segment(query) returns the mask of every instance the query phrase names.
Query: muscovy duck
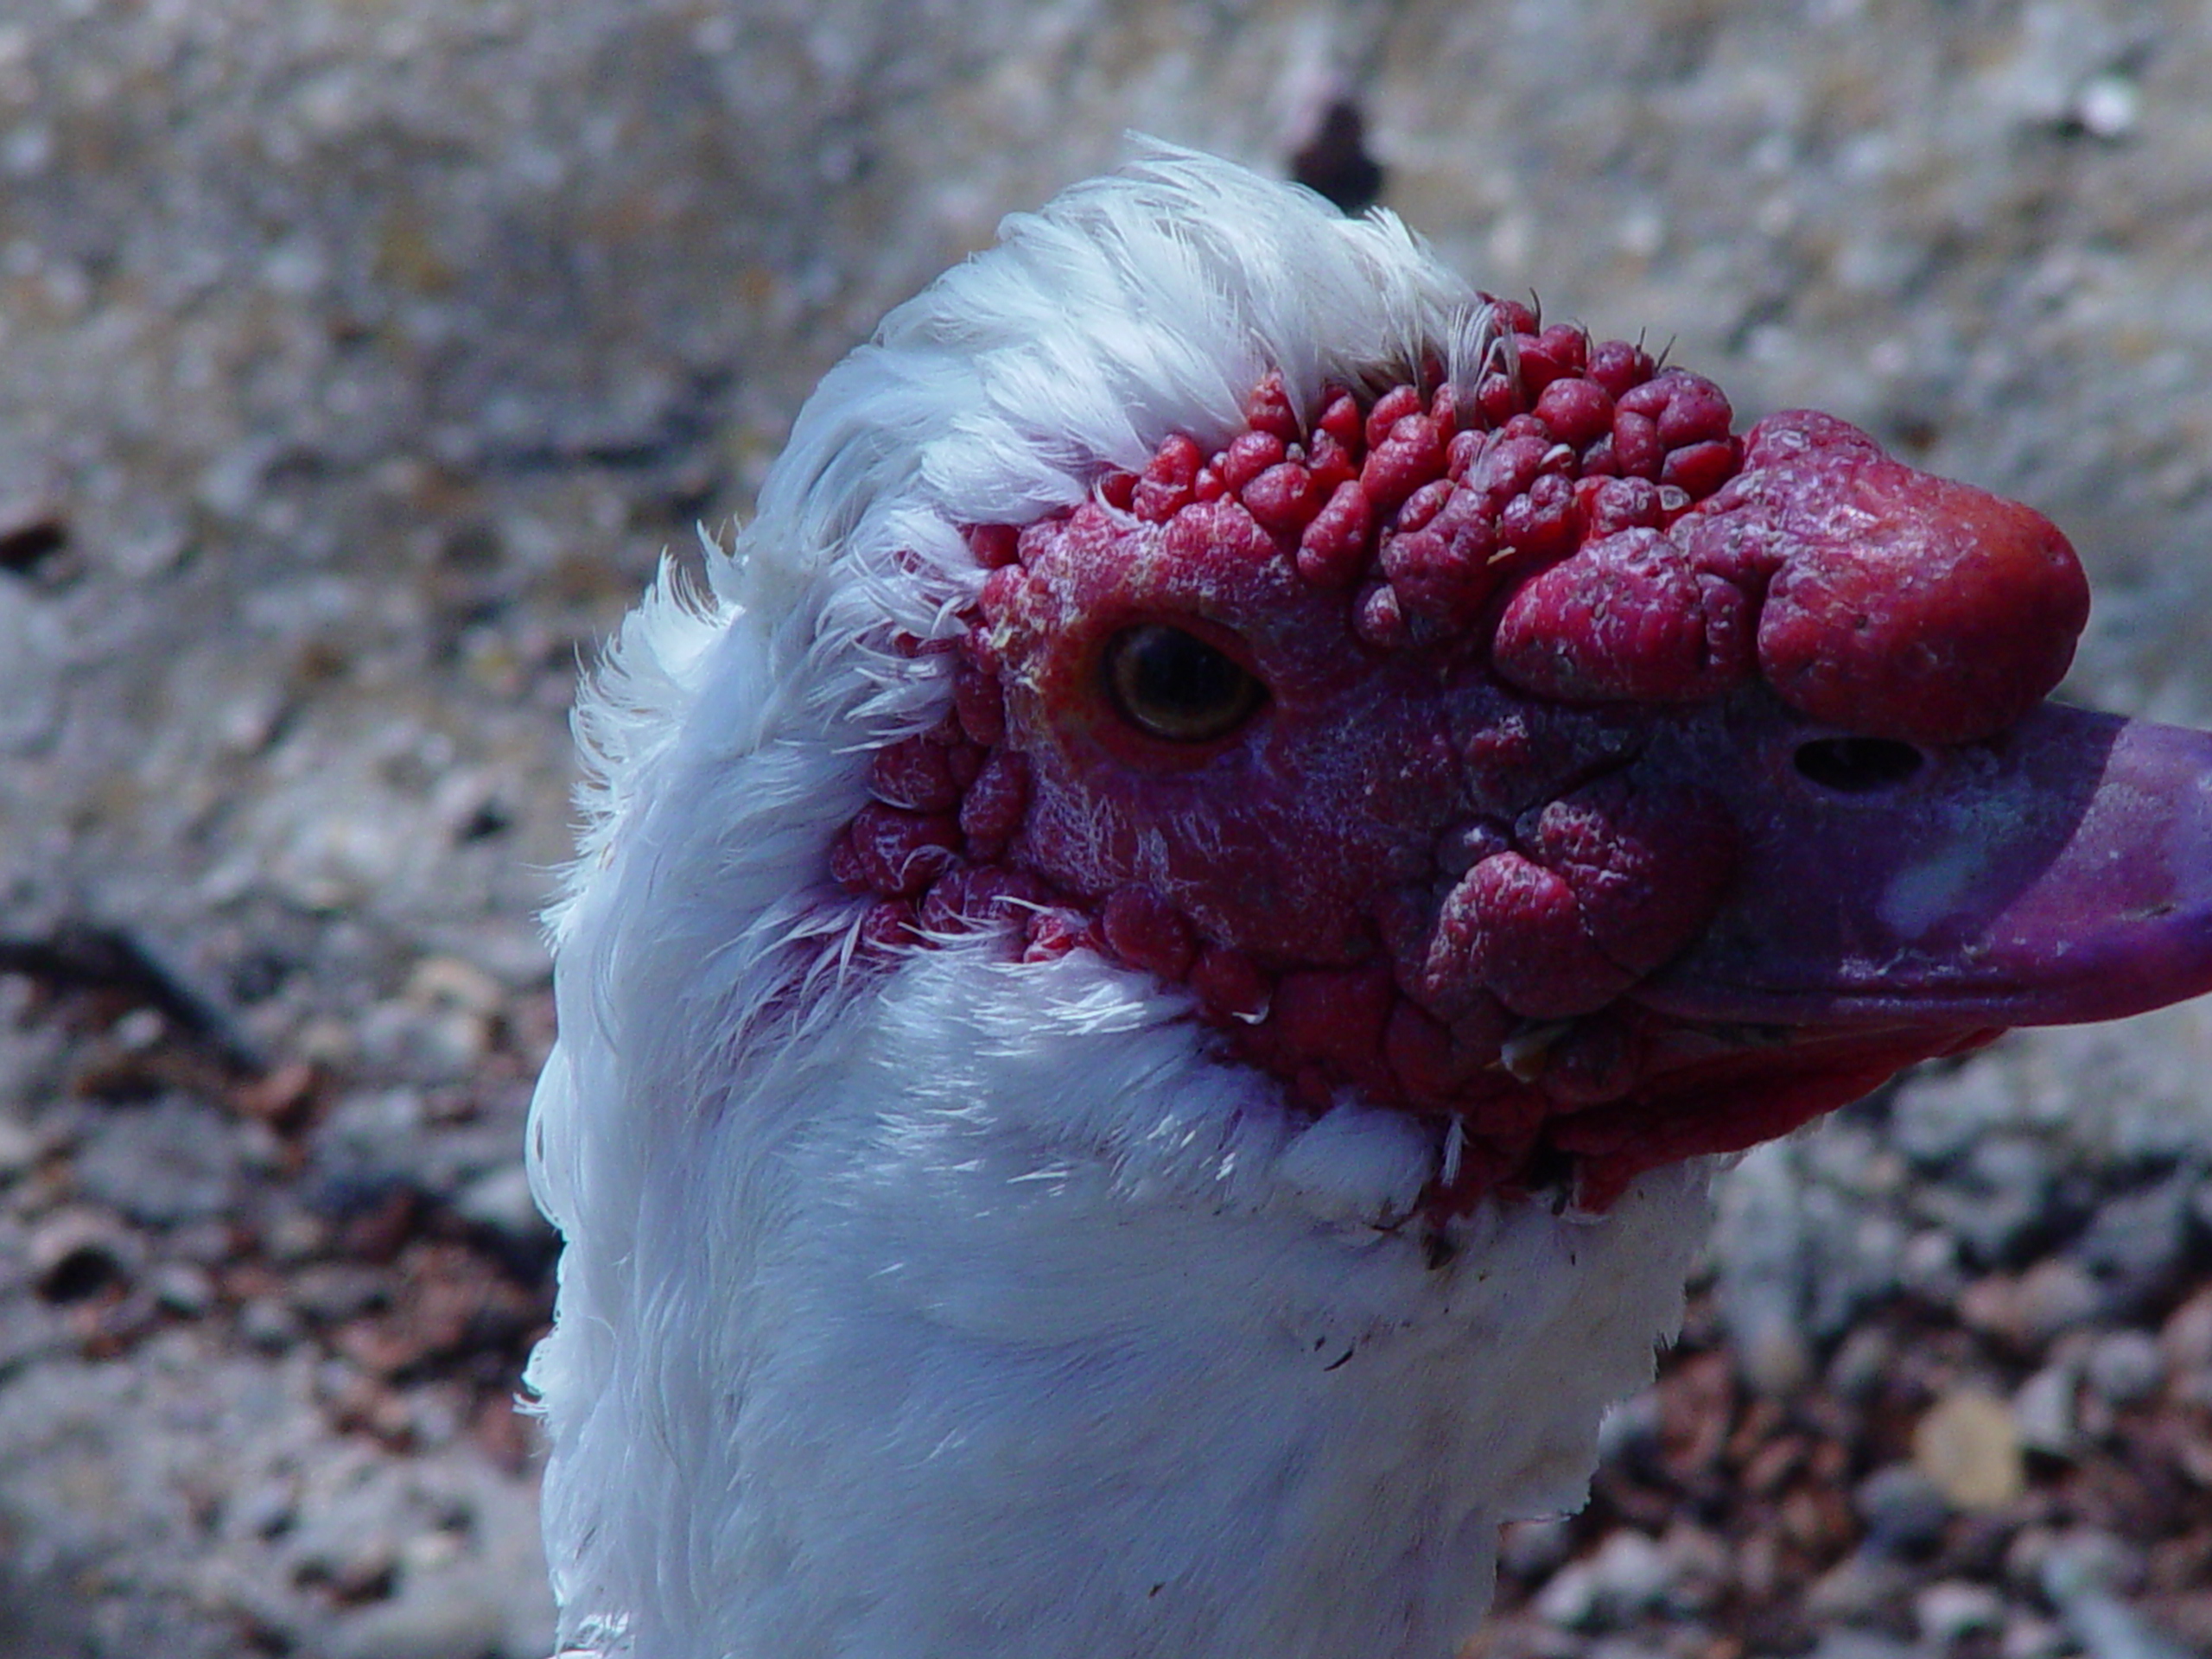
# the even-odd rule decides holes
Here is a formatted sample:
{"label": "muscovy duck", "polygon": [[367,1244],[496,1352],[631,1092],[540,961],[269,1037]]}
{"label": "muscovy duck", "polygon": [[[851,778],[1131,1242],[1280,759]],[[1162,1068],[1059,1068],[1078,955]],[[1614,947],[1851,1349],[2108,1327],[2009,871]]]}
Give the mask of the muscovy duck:
{"label": "muscovy duck", "polygon": [[2034,512],[1905,467],[1843,422],[1784,412],[1741,433],[1713,383],[1469,289],[1388,213],[1346,220],[1309,194],[1166,149],[1064,195],[892,315],[810,399],[733,550],[708,550],[706,593],[664,571],[580,704],[588,827],[555,929],[560,1039],[537,1090],[528,1151],[538,1198],[565,1237],[557,1321],[529,1370],[550,1438],[544,1523],[568,1650],[638,1659],[1444,1659],[1486,1605],[1497,1524],[1580,1502],[1603,1410],[1643,1382],[1677,1318],[1716,1160],[2015,1024],[2111,1018],[2212,988],[2212,738],[2048,704],[2087,614],[2087,584],[2065,539]]}

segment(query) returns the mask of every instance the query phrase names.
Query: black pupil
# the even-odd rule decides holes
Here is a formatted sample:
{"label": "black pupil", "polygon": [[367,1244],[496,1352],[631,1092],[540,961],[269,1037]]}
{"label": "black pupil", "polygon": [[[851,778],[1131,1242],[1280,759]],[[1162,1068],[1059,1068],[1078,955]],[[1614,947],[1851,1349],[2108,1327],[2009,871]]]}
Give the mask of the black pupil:
{"label": "black pupil", "polygon": [[1794,760],[1799,772],[1812,782],[1840,793],[1858,794],[1874,792],[1905,781],[1919,769],[1923,756],[1910,744],[1890,740],[1849,737],[1821,740],[1806,743],[1797,749]]}
{"label": "black pupil", "polygon": [[1242,723],[1260,702],[1260,686],[1251,675],[1226,654],[1185,632],[1160,623],[1135,626],[1115,639],[1105,659],[1108,690],[1116,708],[1132,723],[1154,736],[1178,741],[1204,741],[1224,735]]}

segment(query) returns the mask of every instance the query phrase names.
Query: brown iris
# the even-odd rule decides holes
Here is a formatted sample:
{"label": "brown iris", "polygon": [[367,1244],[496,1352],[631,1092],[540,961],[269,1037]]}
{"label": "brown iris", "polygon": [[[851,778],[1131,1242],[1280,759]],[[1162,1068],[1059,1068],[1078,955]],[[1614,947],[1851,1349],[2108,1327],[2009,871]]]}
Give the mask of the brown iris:
{"label": "brown iris", "polygon": [[1227,653],[1192,633],[1163,623],[1144,623],[1127,628],[1109,640],[1103,658],[1103,687],[1113,707],[1133,728],[1154,738],[1173,743],[1199,744],[1226,737],[1245,723],[1266,700],[1265,686]]}

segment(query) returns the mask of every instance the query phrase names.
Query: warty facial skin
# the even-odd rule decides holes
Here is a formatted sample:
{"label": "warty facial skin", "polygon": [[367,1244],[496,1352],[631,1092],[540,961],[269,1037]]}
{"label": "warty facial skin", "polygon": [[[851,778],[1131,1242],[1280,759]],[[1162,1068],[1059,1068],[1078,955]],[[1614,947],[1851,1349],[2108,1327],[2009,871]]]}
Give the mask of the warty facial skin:
{"label": "warty facial skin", "polygon": [[644,1659],[1447,1659],[1488,1603],[1497,1524],[1580,1503],[1604,1408],[1642,1383],[1676,1321],[1715,1160],[1859,1096],[1916,1058],[1972,1048],[2006,1025],[2114,1017],[2212,986],[2212,739],[2046,704],[2087,611],[2072,550],[2031,512],[1900,465],[1840,422],[1785,413],[1738,434],[1718,387],[1478,295],[1389,215],[1346,221],[1313,197],[1202,156],[1165,149],[1066,194],[893,315],[811,398],[733,549],[708,548],[704,591],[664,573],[579,706],[588,827],[554,929],[561,1035],[532,1108],[534,1190],[565,1238],[557,1320],[529,1372],[550,1441],[544,1517],[565,1651]]}

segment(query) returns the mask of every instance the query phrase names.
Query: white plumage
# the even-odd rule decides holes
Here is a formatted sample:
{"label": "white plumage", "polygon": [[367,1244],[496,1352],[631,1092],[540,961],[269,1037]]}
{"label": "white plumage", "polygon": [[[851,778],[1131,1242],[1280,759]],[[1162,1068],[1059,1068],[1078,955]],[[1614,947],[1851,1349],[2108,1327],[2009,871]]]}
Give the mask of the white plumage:
{"label": "white plumage", "polygon": [[1389,215],[1346,222],[1311,196],[1197,156],[1165,150],[1004,226],[1003,240],[902,307],[820,386],[733,550],[707,549],[704,594],[666,569],[582,701],[584,851],[555,917],[561,1035],[534,1102],[528,1154],[537,1195],[565,1237],[557,1325],[530,1368],[550,1441],[544,1513],[565,1649],[651,1659],[1444,1659],[1488,1601],[1497,1524],[1580,1503],[1605,1408],[1649,1377],[1654,1344],[1673,1331],[1706,1204],[1703,1162],[1652,1172],[1601,1220],[1488,1201],[1458,1223],[1449,1263],[1401,1227],[1447,1143],[1404,1115],[1349,1103],[1312,1122],[1259,1072],[1224,1063],[1184,991],[1085,951],[1021,963],[990,932],[960,934],[874,969],[855,955],[861,912],[827,877],[830,845],[865,801],[870,753],[944,716],[951,658],[899,650],[893,635],[949,639],[982,583],[963,528],[1027,522],[1086,499],[1103,468],[1139,469],[1168,433],[1224,439],[1262,373],[1280,369],[1294,400],[1409,376],[1427,353],[1464,365],[1478,298]]}
{"label": "white plumage", "polygon": [[1281,365],[1301,391],[1401,370],[1474,301],[1394,219],[1344,221],[1312,197],[1194,156],[1163,154],[1005,226],[1005,239],[903,308],[816,393],[733,552],[708,551],[711,596],[694,599],[671,569],[626,627],[577,718],[590,766],[586,849],[556,918],[561,1038],[533,1106],[530,1162],[541,1203],[565,1236],[559,1324],[530,1370],[551,1432],[546,1520],[568,1647],[647,1659],[1086,1656],[1423,1656],[1447,1653],[1486,1602],[1497,1522],[1578,1503],[1604,1406],[1649,1377],[1654,1341],[1672,1330],[1704,1200],[1701,1171],[1659,1178],[1601,1225],[1517,1207],[1482,1213],[1457,1264],[1432,1273],[1414,1240],[1387,1232],[1433,1171],[1431,1143],[1389,1113],[1334,1114],[1300,1134],[1262,1082],[1214,1063],[1180,996],[1087,955],[1014,965],[987,936],[913,956],[892,981],[863,984],[824,932],[855,919],[823,898],[827,845],[864,799],[865,751],[942,715],[948,683],[887,647],[892,624],[931,638],[977,583],[958,525],[1025,520],[1082,498],[1100,462],[1136,467],[1166,432],[1227,433],[1263,367]]}

